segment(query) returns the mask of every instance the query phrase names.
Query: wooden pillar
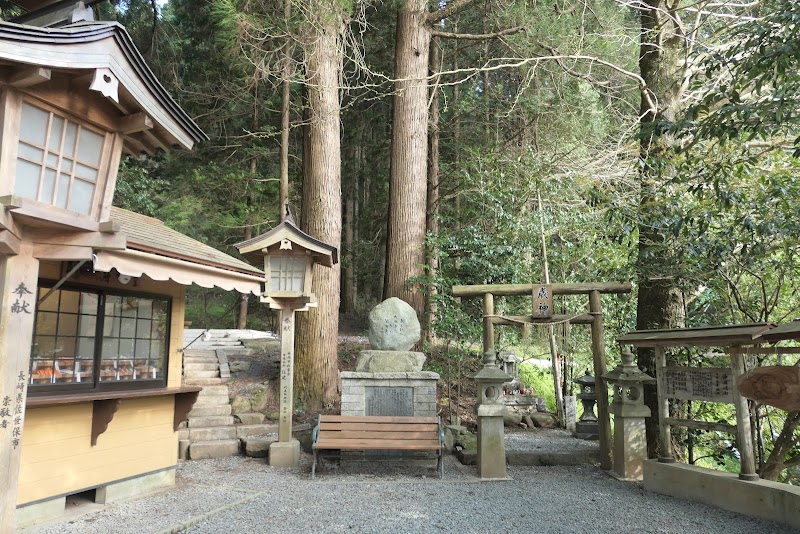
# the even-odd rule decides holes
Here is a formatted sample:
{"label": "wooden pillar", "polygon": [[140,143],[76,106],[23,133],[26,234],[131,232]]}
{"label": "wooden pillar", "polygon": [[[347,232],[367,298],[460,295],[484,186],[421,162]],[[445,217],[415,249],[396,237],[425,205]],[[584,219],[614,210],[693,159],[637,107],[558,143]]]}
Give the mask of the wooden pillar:
{"label": "wooden pillar", "polygon": [[29,370],[37,293],[39,262],[34,258],[32,245],[23,243],[17,256],[0,256],[0,484],[3,488],[0,504],[0,534],[10,533],[14,530],[17,493],[27,388],[30,381]]}
{"label": "wooden pillar", "polygon": [[483,342],[484,364],[489,363],[488,361],[487,353],[491,353],[493,360],[490,362],[494,364],[496,355],[494,343],[494,325],[490,317],[494,315],[494,296],[490,293],[484,293],[483,298]]}
{"label": "wooden pillar", "polygon": [[279,430],[278,434],[279,442],[288,442],[292,437],[293,394],[295,319],[295,310],[291,308],[284,308],[280,310],[281,340],[280,383],[280,403]]}
{"label": "wooden pillar", "polygon": [[605,470],[612,470],[611,443],[608,391],[603,375],[606,375],[606,360],[604,340],[604,325],[599,291],[595,290],[589,293],[589,309],[593,319],[591,326],[591,342],[594,366],[594,372],[596,387],[598,424],[601,468]]}
{"label": "wooden pillar", "polygon": [[[733,387],[734,404],[736,409],[737,427],[737,447],[740,453],[740,473],[739,478],[745,480],[754,481],[759,479],[755,466],[755,459],[752,438],[751,424],[748,403],[747,399],[741,396],[737,387]],[[734,352],[731,356],[731,364],[734,378],[733,382],[736,383],[736,379],[745,372],[744,358],[744,354]]]}
{"label": "wooden pillar", "polygon": [[657,394],[659,425],[659,445],[660,453],[659,462],[666,463],[673,463],[675,462],[671,438],[671,428],[667,421],[669,417],[669,403],[665,393],[666,387],[664,370],[666,363],[665,348],[658,346],[654,348],[655,352],[657,387]]}

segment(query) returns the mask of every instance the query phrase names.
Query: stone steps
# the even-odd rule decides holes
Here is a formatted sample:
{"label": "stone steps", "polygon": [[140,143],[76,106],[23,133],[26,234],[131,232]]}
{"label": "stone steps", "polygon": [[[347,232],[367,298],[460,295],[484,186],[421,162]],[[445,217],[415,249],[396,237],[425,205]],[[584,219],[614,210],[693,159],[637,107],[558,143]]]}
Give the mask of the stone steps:
{"label": "stone steps", "polygon": [[226,416],[210,416],[190,417],[188,421],[189,428],[202,427],[233,426],[234,422],[233,416],[228,415]]}
{"label": "stone steps", "polygon": [[265,415],[258,413],[247,413],[232,415],[226,378],[220,378],[220,355],[231,354],[253,354],[253,350],[243,346],[240,339],[255,339],[269,337],[265,332],[212,330],[202,335],[204,330],[185,330],[184,346],[191,344],[183,353],[184,384],[203,387],[189,415],[185,428],[179,430],[179,458],[184,459],[220,458],[249,452],[260,457],[267,457],[269,444],[277,439],[277,424],[264,424]]}
{"label": "stone steps", "polygon": [[184,362],[184,373],[191,374],[195,377],[194,372],[199,371],[214,371],[219,368],[219,364],[216,362]]}
{"label": "stone steps", "polygon": [[227,402],[224,404],[219,403],[197,406],[197,403],[189,413],[189,418],[208,416],[222,416],[231,415],[232,407]]}
{"label": "stone steps", "polygon": [[186,385],[207,386],[220,385],[224,382],[222,378],[184,378],[184,384]]}
{"label": "stone steps", "polygon": [[260,436],[277,433],[278,429],[278,424],[256,424],[252,425],[235,425],[236,437],[241,438]]}
{"label": "stone steps", "polygon": [[238,438],[236,426],[213,426],[209,427],[189,428],[189,441],[192,443],[200,441],[225,440]]}
{"label": "stone steps", "polygon": [[200,459],[220,458],[234,456],[240,454],[240,441],[237,439],[222,439],[224,440],[204,441],[200,441],[188,444],[188,458],[193,460]]}

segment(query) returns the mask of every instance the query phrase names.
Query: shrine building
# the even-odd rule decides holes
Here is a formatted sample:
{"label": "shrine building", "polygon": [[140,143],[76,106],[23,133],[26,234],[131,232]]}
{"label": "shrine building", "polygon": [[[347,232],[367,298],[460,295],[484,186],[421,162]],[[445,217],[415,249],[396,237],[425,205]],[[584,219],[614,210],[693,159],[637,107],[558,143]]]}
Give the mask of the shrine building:
{"label": "shrine building", "polygon": [[196,398],[200,387],[182,387],[182,347],[186,285],[194,284],[259,295],[264,278],[261,270],[172,230],[158,220],[111,206],[121,157],[174,150],[188,150],[208,137],[169,95],[138,52],[125,28],[115,22],[95,22],[92,6],[100,1],[17,0],[22,15],[0,24],[0,307],[0,481],[5,489],[0,500],[0,534],[62,512],[68,495],[91,491],[101,503],[174,483],[178,452],[178,427]]}

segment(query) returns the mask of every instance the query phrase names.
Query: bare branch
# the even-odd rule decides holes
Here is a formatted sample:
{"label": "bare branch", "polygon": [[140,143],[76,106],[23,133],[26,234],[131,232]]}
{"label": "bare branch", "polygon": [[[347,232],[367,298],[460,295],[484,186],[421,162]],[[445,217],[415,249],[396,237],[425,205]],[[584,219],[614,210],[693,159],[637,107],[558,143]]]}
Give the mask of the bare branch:
{"label": "bare branch", "polygon": [[443,38],[465,40],[485,40],[499,37],[513,34],[522,31],[527,31],[526,26],[517,26],[519,27],[510,28],[491,33],[483,34],[462,34],[450,32],[442,32],[434,30],[430,33],[434,36]]}

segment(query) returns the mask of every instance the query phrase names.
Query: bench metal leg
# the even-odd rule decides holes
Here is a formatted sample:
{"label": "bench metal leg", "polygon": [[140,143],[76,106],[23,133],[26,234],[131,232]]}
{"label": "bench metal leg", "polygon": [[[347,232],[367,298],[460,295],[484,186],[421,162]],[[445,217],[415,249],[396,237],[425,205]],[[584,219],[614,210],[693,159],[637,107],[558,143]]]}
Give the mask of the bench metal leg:
{"label": "bench metal leg", "polygon": [[444,469],[443,454],[441,450],[440,450],[438,458],[438,463],[437,468],[439,472],[439,475],[440,479],[444,479]]}
{"label": "bench metal leg", "polygon": [[312,467],[312,474],[311,479],[315,481],[315,473],[317,465],[318,456],[318,452],[315,448],[314,453],[314,457]]}

